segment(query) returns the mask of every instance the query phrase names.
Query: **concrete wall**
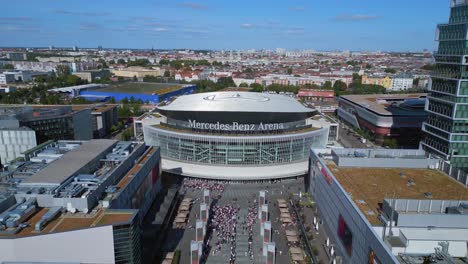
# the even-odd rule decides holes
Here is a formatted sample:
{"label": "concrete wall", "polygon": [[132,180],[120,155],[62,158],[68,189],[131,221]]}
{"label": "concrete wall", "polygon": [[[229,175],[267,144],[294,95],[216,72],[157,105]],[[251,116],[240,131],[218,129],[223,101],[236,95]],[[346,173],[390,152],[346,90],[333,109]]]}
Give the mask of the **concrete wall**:
{"label": "concrete wall", "polygon": [[[368,167],[370,166],[374,168],[438,168],[440,160],[436,159],[425,158],[425,153],[420,150],[406,150],[380,149],[376,150],[372,149],[335,149],[332,153],[335,163],[341,167]],[[355,151],[366,155],[364,157],[355,157]]]}
{"label": "concrete wall", "polygon": [[66,232],[33,236],[29,237],[5,239],[0,239],[0,262],[8,261],[15,262],[36,262],[59,263],[90,263],[109,264],[115,262],[114,251],[113,231],[112,226],[98,227]]}
{"label": "concrete wall", "polygon": [[20,156],[22,152],[26,151],[36,146],[37,144],[35,130],[28,130],[22,129],[20,130],[0,130],[0,163],[6,164],[10,161],[15,159]]}
{"label": "concrete wall", "polygon": [[[368,263],[369,255],[372,249],[381,263],[399,263],[370,224],[365,217],[340,185],[333,175],[320,160],[320,158],[311,150],[310,168],[311,184],[310,190],[316,201],[318,210],[327,234],[330,236],[331,243],[334,245],[337,255],[342,256],[343,263],[347,264],[362,263]],[[340,214],[353,234],[352,243],[352,251],[350,256],[346,251],[343,244],[338,236],[338,221]],[[318,161],[332,179],[330,184],[326,179],[316,165]]]}
{"label": "concrete wall", "polygon": [[92,120],[91,115],[91,109],[84,109],[77,112],[73,115],[74,140],[89,140],[93,138]]}

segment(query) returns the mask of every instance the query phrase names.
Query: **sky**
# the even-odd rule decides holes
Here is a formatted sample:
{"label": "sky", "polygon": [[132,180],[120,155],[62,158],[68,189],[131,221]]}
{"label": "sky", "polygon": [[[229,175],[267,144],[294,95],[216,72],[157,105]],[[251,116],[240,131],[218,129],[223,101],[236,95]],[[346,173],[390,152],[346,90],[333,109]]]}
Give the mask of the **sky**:
{"label": "sky", "polygon": [[449,0],[249,0],[124,0],[0,0],[1,5],[0,22],[0,46],[45,47],[52,45],[58,47],[85,47],[163,49],[224,49],[228,50],[247,49],[311,49],[320,51],[341,50],[419,51],[424,49],[435,50],[438,44],[434,41],[436,24],[448,22],[449,12]]}

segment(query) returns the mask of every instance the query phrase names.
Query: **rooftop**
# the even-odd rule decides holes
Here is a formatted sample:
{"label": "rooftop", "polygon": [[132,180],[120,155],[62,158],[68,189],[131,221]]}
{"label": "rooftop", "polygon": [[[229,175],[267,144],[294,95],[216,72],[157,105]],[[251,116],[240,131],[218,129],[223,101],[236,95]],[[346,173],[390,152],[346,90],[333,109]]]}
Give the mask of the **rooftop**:
{"label": "rooftop", "polygon": [[75,111],[76,111],[89,108],[92,109],[92,112],[105,112],[117,106],[116,104],[96,104],[94,105],[72,105],[72,110]]}
{"label": "rooftop", "polygon": [[94,89],[89,89],[96,92],[126,93],[132,94],[155,94],[159,95],[164,94],[182,89],[186,85],[177,84],[155,83],[127,82],[126,83],[114,84],[110,86],[102,88]]}
{"label": "rooftop", "polygon": [[[425,192],[432,192],[432,199],[439,200],[468,200],[468,189],[458,182],[439,171],[432,169],[371,168],[360,168],[339,167],[331,160],[327,160],[326,162],[329,169],[341,185],[372,225],[380,225],[382,224],[378,218],[381,204],[385,198],[413,199],[426,200]],[[415,184],[409,184],[410,181]]]}
{"label": "rooftop", "polygon": [[[411,108],[412,105],[417,106],[414,102],[419,99],[424,99],[427,94],[421,93],[416,94],[390,94],[368,95],[346,95],[339,97],[381,115],[386,115],[390,116],[395,115],[426,115],[426,112],[424,111],[424,107]],[[406,103],[405,105],[401,105],[400,103]],[[422,101],[420,106],[423,106]]]}
{"label": "rooftop", "polygon": [[53,162],[39,172],[24,180],[21,184],[32,185],[36,184],[40,185],[42,184],[49,185],[59,185],[71,177],[76,175],[81,169],[93,160],[100,154],[103,153],[118,142],[114,140],[91,140],[84,143],[79,147],[66,153],[63,157]]}
{"label": "rooftop", "polygon": [[8,234],[0,234],[0,238],[8,238],[30,236],[51,233],[70,231],[80,229],[108,225],[112,225],[130,222],[136,214],[137,210],[111,210],[99,209],[88,214],[80,213],[73,214],[67,213],[61,213],[45,225],[43,229],[40,231],[35,230],[35,226],[50,209],[48,208],[38,208],[38,210],[28,218],[23,221],[29,225],[14,235]]}
{"label": "rooftop", "polygon": [[226,112],[259,112],[272,113],[276,112],[287,113],[311,113],[315,110],[307,108],[294,99],[283,95],[263,93],[239,92],[214,92],[210,93],[203,93],[181,96],[169,104],[158,108],[158,109],[169,111],[185,111]]}

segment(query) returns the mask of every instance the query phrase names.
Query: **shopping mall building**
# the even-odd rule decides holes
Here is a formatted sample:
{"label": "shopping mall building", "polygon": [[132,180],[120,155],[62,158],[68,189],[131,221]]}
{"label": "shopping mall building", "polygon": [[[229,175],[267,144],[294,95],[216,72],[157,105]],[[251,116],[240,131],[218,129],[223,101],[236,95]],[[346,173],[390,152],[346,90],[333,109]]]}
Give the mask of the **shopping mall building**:
{"label": "shopping mall building", "polygon": [[310,147],[323,148],[327,143],[331,124],[321,117],[316,115],[316,111],[305,107],[292,97],[274,94],[239,92],[216,92],[182,96],[163,106],[159,106],[153,114],[144,118],[142,128],[146,145],[160,146],[163,170],[186,176],[213,179],[240,180],[261,180],[294,177],[306,174]]}

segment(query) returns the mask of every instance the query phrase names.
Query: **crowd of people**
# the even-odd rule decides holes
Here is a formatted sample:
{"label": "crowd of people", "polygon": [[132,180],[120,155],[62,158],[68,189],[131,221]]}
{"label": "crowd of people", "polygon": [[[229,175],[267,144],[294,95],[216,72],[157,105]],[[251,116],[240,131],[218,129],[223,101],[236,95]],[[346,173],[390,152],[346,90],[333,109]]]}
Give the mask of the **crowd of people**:
{"label": "crowd of people", "polygon": [[211,212],[209,213],[213,215],[212,221],[209,224],[208,228],[211,228],[213,232],[217,237],[217,241],[213,247],[213,254],[216,254],[221,251],[223,245],[230,245],[230,258],[229,263],[235,263],[236,257],[236,236],[237,214],[241,207],[230,205],[218,206],[216,205],[211,208]]}
{"label": "crowd of people", "polygon": [[254,227],[256,220],[258,216],[258,207],[256,201],[254,200],[253,202],[249,202],[248,212],[244,220],[244,231],[246,231],[248,235],[248,255],[251,261],[253,261],[253,256],[254,258],[253,251],[253,243]]}
{"label": "crowd of people", "polygon": [[213,195],[217,196],[221,195],[224,191],[225,189],[225,185],[221,183],[213,182],[209,182],[205,180],[197,179],[184,179],[182,187],[186,189],[206,190],[210,190],[213,194]]}

